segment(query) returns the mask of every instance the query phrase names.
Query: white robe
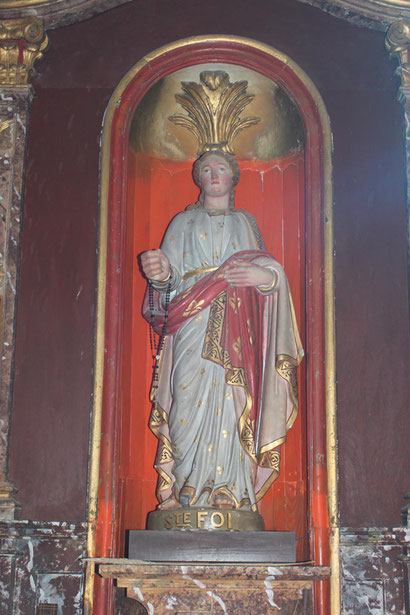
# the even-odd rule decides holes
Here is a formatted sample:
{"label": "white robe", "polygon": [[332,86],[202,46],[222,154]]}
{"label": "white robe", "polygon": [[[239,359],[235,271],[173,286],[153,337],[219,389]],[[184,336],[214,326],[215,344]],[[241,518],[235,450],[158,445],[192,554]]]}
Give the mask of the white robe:
{"label": "white robe", "polygon": [[[214,496],[221,492],[229,496],[237,508],[254,509],[272,469],[260,468],[245,450],[238,431],[238,422],[247,401],[243,392],[225,382],[225,371],[223,367],[201,356],[210,309],[209,306],[183,323],[175,334],[168,337],[160,362],[159,386],[150,422],[151,428],[160,440],[155,466],[159,474],[157,497],[161,502],[172,494],[186,506],[212,506]],[[207,268],[218,267],[237,252],[244,250],[259,250],[264,248],[256,223],[249,214],[236,210],[220,213],[208,212],[200,208],[179,213],[170,223],[161,246],[172,266],[171,299],[182,293],[206,275]],[[279,440],[283,441],[288,426],[295,418],[294,404],[287,393],[282,396],[284,407],[282,423],[278,428]],[[269,295],[276,292],[281,285],[286,284],[285,297],[289,295],[283,270],[277,261],[264,257],[257,262],[276,272],[277,284]],[[297,339],[290,352],[296,360],[300,351]],[[154,283],[156,290],[163,291],[166,284]],[[195,275],[184,276],[198,269],[206,270]],[[283,380],[283,390],[289,385]]]}

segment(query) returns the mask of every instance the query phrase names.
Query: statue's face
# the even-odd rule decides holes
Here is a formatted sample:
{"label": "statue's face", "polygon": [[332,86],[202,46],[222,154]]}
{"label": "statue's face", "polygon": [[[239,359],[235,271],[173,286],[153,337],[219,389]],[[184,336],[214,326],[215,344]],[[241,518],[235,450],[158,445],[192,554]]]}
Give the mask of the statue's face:
{"label": "statue's face", "polygon": [[201,188],[202,192],[207,196],[224,196],[230,192],[233,184],[233,180],[232,171],[229,165],[222,156],[211,154],[201,164],[199,176]]}

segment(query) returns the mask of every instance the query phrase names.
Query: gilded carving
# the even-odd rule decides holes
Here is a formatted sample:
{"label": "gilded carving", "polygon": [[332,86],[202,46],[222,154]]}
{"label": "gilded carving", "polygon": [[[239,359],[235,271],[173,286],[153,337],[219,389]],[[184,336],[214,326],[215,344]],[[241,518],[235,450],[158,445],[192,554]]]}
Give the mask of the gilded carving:
{"label": "gilded carving", "polygon": [[9,148],[11,144],[11,131],[10,129],[13,123],[13,120],[7,120],[3,121],[0,121],[0,149],[4,150]]}
{"label": "gilded carving", "polygon": [[0,22],[0,41],[26,40],[29,43],[41,43],[44,39],[45,35],[41,20],[34,18],[22,18],[20,19],[15,19],[5,20]]}
{"label": "gilded carving", "polygon": [[34,63],[41,59],[48,43],[48,39],[43,27],[41,20],[33,17],[7,20],[0,21],[0,85],[6,86],[21,85],[25,85],[29,83],[31,78],[36,72],[34,68]]}
{"label": "gilded carving", "polygon": [[181,83],[194,83],[208,91],[200,79],[201,72],[220,72],[229,74],[230,83],[248,82],[247,92],[255,96],[242,114],[260,118],[259,122],[240,132],[234,142],[235,155],[242,159],[272,160],[272,158],[285,156],[302,148],[305,140],[304,129],[297,107],[284,89],[264,76],[250,69],[226,63],[207,63],[200,66],[187,67],[160,79],[149,91],[138,106],[130,130],[130,145],[133,151],[156,157],[178,160],[193,160],[198,156],[199,143],[194,133],[182,126],[168,120],[169,116],[178,115],[188,117],[176,99],[175,94],[183,94]]}
{"label": "gilded carving", "polygon": [[175,94],[176,100],[189,115],[175,114],[169,117],[171,121],[188,129],[198,140],[198,154],[214,149],[218,149],[233,154],[232,144],[237,135],[247,127],[259,122],[260,118],[253,116],[241,118],[241,114],[254,98],[254,95],[247,93],[248,81],[240,81],[231,84],[229,75],[224,71],[204,71],[200,73],[200,84],[193,82],[182,82],[181,86],[184,94]]}
{"label": "gilded carving", "polygon": [[398,53],[403,51],[407,51],[407,46],[410,41],[410,23],[405,21],[395,21],[390,27],[387,33],[386,38],[386,47],[390,53]]}
{"label": "gilded carving", "polygon": [[[389,29],[386,36],[386,47],[390,55],[398,58],[399,64],[394,73],[400,77],[401,83],[398,93],[398,100],[404,104],[405,130],[406,147],[407,169],[407,201],[410,202],[410,105],[410,60],[409,56],[410,34],[410,21],[397,21],[392,24]],[[409,213],[407,222],[408,228],[408,236],[410,239],[410,220]],[[410,258],[410,242],[408,245],[408,255]]]}
{"label": "gilded carving", "polygon": [[410,15],[410,9],[409,0],[304,0],[301,1],[319,8],[336,16],[361,25],[365,25],[370,28],[375,28],[384,31],[387,25],[400,18],[407,19]]}
{"label": "gilded carving", "polygon": [[410,65],[408,55],[408,46],[410,43],[410,22],[406,21],[397,21],[392,24],[389,29],[386,36],[386,47],[390,55],[398,58],[399,64],[395,72],[401,78],[401,85],[398,96],[400,102],[403,102],[410,93]]}

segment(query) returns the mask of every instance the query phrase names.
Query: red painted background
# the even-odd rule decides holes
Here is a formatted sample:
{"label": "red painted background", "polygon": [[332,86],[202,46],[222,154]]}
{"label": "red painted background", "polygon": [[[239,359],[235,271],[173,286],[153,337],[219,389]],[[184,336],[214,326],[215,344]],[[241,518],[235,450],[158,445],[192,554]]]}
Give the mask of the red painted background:
{"label": "red painted background", "polygon": [[[141,317],[141,306],[146,284],[139,272],[136,256],[146,249],[158,247],[167,225],[173,216],[198,198],[198,189],[192,181],[192,161],[180,163],[154,159],[130,151],[128,173],[127,238],[124,340],[122,356],[121,415],[121,446],[119,476],[121,487],[121,518],[119,524],[123,538],[125,529],[141,529],[145,527],[146,514],[157,505],[155,497],[156,474],[152,467],[156,448],[156,440],[147,428],[150,406],[148,394],[152,374],[147,322]],[[285,158],[268,161],[239,161],[241,178],[236,190],[236,207],[246,209],[255,215],[268,248],[283,265],[289,279],[302,338],[305,330],[305,201],[303,153],[296,153]],[[267,529],[296,531],[298,539],[298,559],[303,560],[308,558],[307,531],[307,490],[305,362],[299,370],[300,392],[300,410],[298,419],[288,434],[288,440],[282,451],[282,470],[279,478],[260,504],[260,512],[264,517]]]}

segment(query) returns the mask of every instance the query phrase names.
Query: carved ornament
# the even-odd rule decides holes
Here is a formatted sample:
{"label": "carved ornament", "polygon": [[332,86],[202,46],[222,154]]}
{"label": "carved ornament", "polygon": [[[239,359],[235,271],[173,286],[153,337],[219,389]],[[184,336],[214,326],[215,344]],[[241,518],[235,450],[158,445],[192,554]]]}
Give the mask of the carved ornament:
{"label": "carved ornament", "polygon": [[[133,0],[0,0],[0,18],[11,18],[18,17],[24,12],[33,11],[37,17],[44,21],[46,29],[59,27],[82,21]],[[298,0],[316,7],[335,16],[368,28],[384,31],[389,24],[398,19],[406,19],[410,17],[410,0]]]}
{"label": "carved ornament", "polygon": [[399,64],[394,74],[400,75],[401,85],[398,97],[402,103],[410,94],[410,65],[408,53],[408,47],[410,43],[410,21],[397,21],[392,24],[387,32],[385,44],[390,55],[398,58]]}
{"label": "carved ornament", "polygon": [[[10,145],[10,141],[11,137],[10,133],[12,124],[13,124],[13,120],[9,120],[1,121],[0,119],[0,149],[7,149]],[[0,274],[0,286],[1,284],[1,272]]]}
{"label": "carved ornament", "polygon": [[37,60],[41,59],[48,43],[48,39],[41,20],[33,17],[6,20],[0,21],[0,85],[5,86],[25,85],[29,84],[32,77],[36,72],[34,68],[34,64]]}
{"label": "carved ornament", "polygon": [[43,21],[46,30],[68,25],[88,19],[132,0],[0,0],[0,19],[13,19],[21,17],[23,15],[34,15]]}
{"label": "carved ornament", "polygon": [[231,84],[229,75],[223,71],[204,71],[199,74],[201,83],[189,82],[181,82],[181,86],[184,93],[175,95],[176,100],[189,115],[175,114],[169,117],[172,122],[188,129],[196,138],[198,142],[198,155],[213,149],[218,149],[233,154],[233,141],[242,130],[260,121],[259,117],[249,117],[241,118],[241,114],[254,98],[254,95],[247,93],[248,81],[240,81]]}
{"label": "carved ornament", "polygon": [[400,19],[410,19],[410,4],[409,0],[299,0],[299,1],[316,7],[337,17],[358,25],[372,29],[383,31],[392,23]]}

